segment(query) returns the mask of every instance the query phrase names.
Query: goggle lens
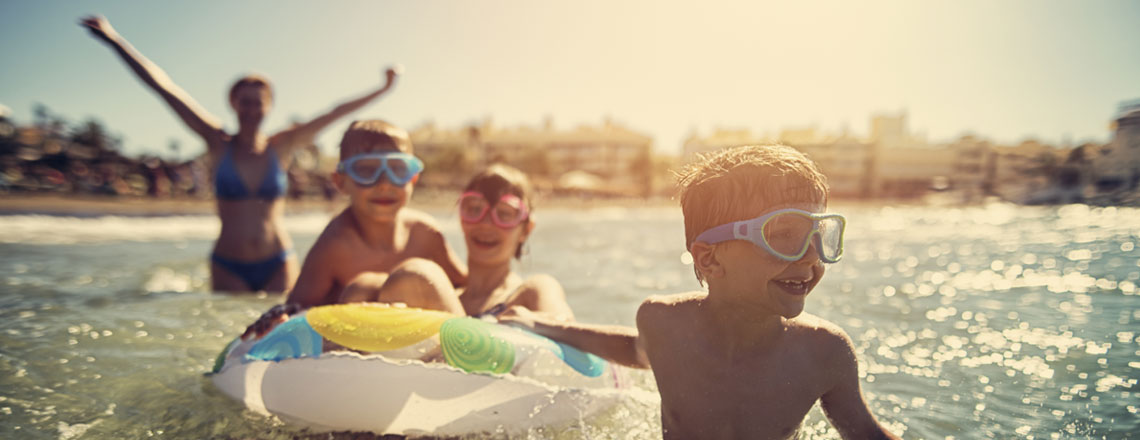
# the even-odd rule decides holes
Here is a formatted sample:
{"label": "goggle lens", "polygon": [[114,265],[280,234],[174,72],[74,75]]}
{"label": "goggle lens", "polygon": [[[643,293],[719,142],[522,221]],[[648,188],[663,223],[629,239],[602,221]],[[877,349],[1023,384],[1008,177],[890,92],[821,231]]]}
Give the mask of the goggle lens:
{"label": "goggle lens", "polygon": [[826,218],[819,221],[819,236],[822,249],[819,250],[825,258],[833,261],[837,260],[842,256],[843,244],[843,234],[845,223],[841,218]]}
{"label": "goggle lens", "polygon": [[466,223],[479,223],[489,212],[493,223],[502,228],[507,228],[516,226],[526,219],[528,212],[522,200],[516,196],[509,194],[503,195],[495,205],[491,206],[487,200],[480,192],[467,192],[461,198],[459,204],[460,217]]}
{"label": "goggle lens", "polygon": [[348,174],[356,180],[357,178],[377,176],[382,172],[384,159],[376,158],[361,158],[352,162]]}
{"label": "goggle lens", "polygon": [[340,163],[338,170],[344,172],[356,183],[367,186],[375,184],[384,174],[391,183],[398,186],[406,184],[422,170],[422,163],[415,157],[405,153],[377,153],[375,154],[366,154],[352,157]]}
{"label": "goggle lens", "polygon": [[488,208],[488,202],[481,196],[465,196],[460,199],[459,209],[462,220],[469,222],[477,222],[481,220]]}
{"label": "goggle lens", "polygon": [[818,227],[819,245],[817,250],[824,260],[838,260],[842,251],[842,235],[844,223],[841,217],[826,217],[814,219],[806,215],[795,212],[788,212],[774,216],[766,221],[762,226],[761,236],[770,249],[781,256],[789,258],[795,258],[801,256],[805,251]]}
{"label": "goggle lens", "polygon": [[763,226],[763,236],[768,245],[775,251],[786,256],[794,256],[802,250],[813,229],[814,223],[810,218],[793,214],[782,214],[769,219]]}

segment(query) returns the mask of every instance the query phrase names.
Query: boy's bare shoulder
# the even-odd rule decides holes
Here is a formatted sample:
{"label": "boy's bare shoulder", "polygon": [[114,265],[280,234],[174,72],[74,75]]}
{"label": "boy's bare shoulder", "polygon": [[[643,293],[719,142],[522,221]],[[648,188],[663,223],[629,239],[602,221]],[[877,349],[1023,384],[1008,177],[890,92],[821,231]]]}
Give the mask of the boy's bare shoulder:
{"label": "boy's bare shoulder", "polygon": [[695,291],[691,292],[669,295],[653,295],[644,300],[637,311],[637,320],[639,328],[643,326],[651,327],[658,323],[676,322],[677,317],[694,313],[696,308],[707,296],[706,292]]}
{"label": "boy's bare shoulder", "polygon": [[404,207],[400,216],[401,220],[412,234],[425,234],[442,237],[441,227],[436,219],[428,213],[411,208]]}
{"label": "boy's bare shoulder", "polygon": [[439,225],[436,219],[426,212],[416,209],[408,207],[404,207],[401,211],[400,218],[409,226],[420,226],[435,229],[439,229]]}
{"label": "boy's bare shoulder", "polygon": [[809,313],[804,313],[787,321],[788,329],[792,331],[793,336],[811,342],[805,346],[817,348],[821,355],[828,357],[854,355],[853,343],[847,333],[838,325],[825,319]]}
{"label": "boy's bare shoulder", "polygon": [[336,253],[336,251],[347,249],[347,245],[351,242],[351,237],[357,235],[357,232],[353,226],[348,209],[346,209],[332,218],[318,237],[309,253],[327,256],[331,253]]}
{"label": "boy's bare shoulder", "polygon": [[687,306],[694,306],[707,297],[707,293],[700,291],[689,292],[669,295],[653,295],[645,299],[642,303],[641,307],[653,310],[662,309],[660,310],[671,309]]}

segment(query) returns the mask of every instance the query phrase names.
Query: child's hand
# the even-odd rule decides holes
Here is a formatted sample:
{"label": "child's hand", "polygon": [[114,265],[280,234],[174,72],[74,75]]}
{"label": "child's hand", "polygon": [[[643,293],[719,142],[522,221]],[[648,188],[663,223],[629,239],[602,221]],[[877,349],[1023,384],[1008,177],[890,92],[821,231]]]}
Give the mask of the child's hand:
{"label": "child's hand", "polygon": [[80,25],[88,29],[95,37],[105,41],[108,41],[117,35],[115,31],[109,23],[104,17],[97,15],[91,15],[80,20]]}
{"label": "child's hand", "polygon": [[514,305],[497,315],[499,322],[506,325],[511,325],[528,329],[534,329],[535,325],[535,320],[537,316],[534,312],[523,306],[519,305]]}
{"label": "child's hand", "polygon": [[291,315],[296,314],[304,309],[296,304],[280,304],[273,307],[261,315],[261,317],[247,328],[240,338],[247,341],[251,336],[255,339],[259,339],[269,332],[278,325],[287,321]]}

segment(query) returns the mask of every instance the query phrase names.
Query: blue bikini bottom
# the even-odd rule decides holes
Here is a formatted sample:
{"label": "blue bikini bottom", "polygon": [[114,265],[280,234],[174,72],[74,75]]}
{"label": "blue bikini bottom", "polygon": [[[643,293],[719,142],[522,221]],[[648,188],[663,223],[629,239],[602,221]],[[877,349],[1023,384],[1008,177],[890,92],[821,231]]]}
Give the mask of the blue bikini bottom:
{"label": "blue bikini bottom", "polygon": [[216,254],[211,254],[211,260],[243,280],[252,291],[261,291],[286,262],[293,252],[291,249],[287,249],[265,260],[254,262],[240,262],[221,257]]}

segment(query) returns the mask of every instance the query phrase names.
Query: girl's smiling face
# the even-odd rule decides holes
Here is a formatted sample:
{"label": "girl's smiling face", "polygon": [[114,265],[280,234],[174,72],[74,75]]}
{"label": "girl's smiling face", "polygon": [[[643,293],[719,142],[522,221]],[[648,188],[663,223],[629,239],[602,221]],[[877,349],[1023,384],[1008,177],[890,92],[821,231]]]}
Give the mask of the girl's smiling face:
{"label": "girl's smiling face", "polygon": [[[488,265],[509,264],[511,257],[516,255],[534,227],[534,222],[527,216],[524,201],[515,194],[503,194],[492,191],[489,199],[487,193],[480,191],[468,191],[461,199],[459,206],[462,229],[468,251],[468,264],[484,264]],[[488,200],[496,200],[493,204]]]}

